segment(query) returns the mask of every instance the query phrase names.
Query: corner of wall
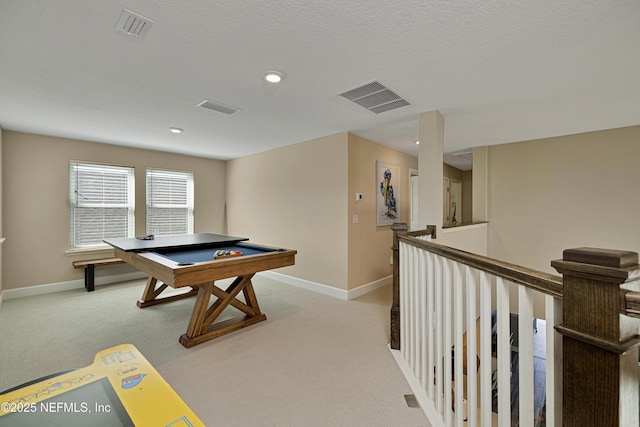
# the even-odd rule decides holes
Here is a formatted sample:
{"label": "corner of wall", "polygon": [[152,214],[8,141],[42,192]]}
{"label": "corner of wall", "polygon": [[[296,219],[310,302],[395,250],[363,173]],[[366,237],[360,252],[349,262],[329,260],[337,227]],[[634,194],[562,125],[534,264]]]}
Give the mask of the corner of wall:
{"label": "corner of wall", "polygon": [[472,187],[472,222],[488,221],[488,147],[473,147],[473,164]]}
{"label": "corner of wall", "polygon": [[[418,158],[353,134],[348,135],[348,153],[347,214],[345,220],[348,232],[348,273],[347,289],[352,297],[368,292],[386,284],[391,274],[390,249],[392,242],[392,233],[389,226],[377,226],[377,201],[376,162],[380,161],[399,167],[400,173],[393,190],[398,190],[400,204],[399,207],[400,221],[409,222],[409,203],[410,169],[418,169]],[[356,201],[355,194],[362,194],[362,199]]]}
{"label": "corner of wall", "polygon": [[[347,209],[348,133],[343,132],[231,160],[227,164],[227,207],[228,233],[249,237],[256,242],[299,250],[295,266],[288,267],[283,273],[299,279],[330,286],[337,289],[346,290],[347,276]],[[324,259],[318,264],[317,259]],[[332,268],[325,268],[328,263]]]}

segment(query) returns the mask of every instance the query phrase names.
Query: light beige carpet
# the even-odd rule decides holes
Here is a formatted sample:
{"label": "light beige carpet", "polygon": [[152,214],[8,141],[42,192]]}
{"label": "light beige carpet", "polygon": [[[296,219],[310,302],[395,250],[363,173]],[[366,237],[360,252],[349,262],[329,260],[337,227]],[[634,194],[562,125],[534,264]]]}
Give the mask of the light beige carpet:
{"label": "light beige carpet", "polygon": [[192,299],[140,309],[134,304],[143,291],[144,280],[98,287],[92,294],[81,289],[53,294],[4,301],[0,310],[0,390],[54,372],[89,365],[99,350],[123,343],[133,343],[208,426],[427,426],[428,422],[421,409],[408,407],[403,396],[412,392],[388,350],[391,291],[388,286],[351,301],[343,301],[261,277],[255,277],[254,283],[262,311],[268,316],[266,321],[189,349],[178,344],[178,336],[185,332],[193,303]]}

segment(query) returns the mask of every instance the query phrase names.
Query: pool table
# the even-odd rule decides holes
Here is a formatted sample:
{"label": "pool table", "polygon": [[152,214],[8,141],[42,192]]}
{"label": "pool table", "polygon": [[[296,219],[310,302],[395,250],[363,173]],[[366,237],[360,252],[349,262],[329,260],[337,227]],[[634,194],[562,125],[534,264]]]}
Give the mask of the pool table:
{"label": "pool table", "polygon": [[[180,336],[179,343],[188,348],[266,319],[266,315],[261,312],[251,280],[257,272],[293,265],[297,251],[248,243],[246,238],[207,233],[184,235],[162,236],[145,238],[105,239],[106,243],[114,247],[115,255],[134,267],[149,275],[142,297],[136,304],[141,308],[172,301],[196,295],[194,307],[185,333]],[[227,307],[234,307],[245,316],[215,323]],[[224,290],[216,286],[216,281],[236,277]],[[228,255],[214,258],[215,251],[228,251]],[[179,291],[162,293],[170,287]],[[210,305],[211,295],[218,298]],[[244,301],[236,297],[243,292]]]}

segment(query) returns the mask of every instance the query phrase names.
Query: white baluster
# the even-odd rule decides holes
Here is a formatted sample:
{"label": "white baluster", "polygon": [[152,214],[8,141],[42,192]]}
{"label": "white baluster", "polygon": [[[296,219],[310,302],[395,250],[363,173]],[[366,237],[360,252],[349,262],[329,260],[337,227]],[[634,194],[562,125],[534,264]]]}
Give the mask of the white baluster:
{"label": "white baluster", "polygon": [[534,372],[533,349],[533,290],[520,285],[518,285],[518,364],[519,377],[518,382],[519,388],[518,392],[519,396],[519,417],[520,427],[533,427],[534,423]]}
{"label": "white baluster", "polygon": [[463,301],[464,297],[463,295],[464,277],[461,270],[462,266],[459,262],[453,262],[453,286],[454,308],[453,313],[454,329],[455,333],[454,338],[454,353],[455,357],[454,362],[455,406],[455,419],[457,427],[462,427],[464,422],[465,414],[464,406],[463,402],[464,398],[464,387],[463,362],[464,356],[463,345],[464,323]]}
{"label": "white baluster", "polygon": [[563,322],[563,314],[562,301],[551,296],[545,294],[545,306],[546,348],[546,421],[548,426],[562,426],[562,356],[563,352],[562,345],[562,336],[555,331],[554,327]]}
{"label": "white baluster", "polygon": [[442,265],[443,261],[442,257],[436,256],[435,269],[436,278],[435,299],[435,307],[434,309],[436,322],[435,337],[435,379],[436,409],[438,413],[442,414],[444,405],[443,399],[444,395],[443,372],[443,329],[444,325],[443,306],[443,269]]}
{"label": "white baluster", "polygon": [[403,359],[409,363],[408,359],[409,355],[407,350],[408,346],[408,332],[409,318],[408,313],[409,309],[408,305],[409,297],[409,293],[408,266],[410,262],[409,257],[408,245],[404,243],[400,243],[399,247],[400,253],[400,282],[399,286],[400,296],[400,315],[401,319],[400,332],[400,349]]}
{"label": "white baluster", "polygon": [[511,421],[510,364],[511,364],[510,331],[510,302],[508,285],[503,279],[498,277],[496,283],[497,305],[497,346],[498,378],[498,423],[501,427],[510,425]]}
{"label": "white baluster", "polygon": [[427,254],[427,332],[428,336],[427,351],[427,395],[433,402],[435,399],[434,373],[435,359],[434,353],[435,351],[435,329],[436,325],[435,320],[435,306],[434,302],[435,294],[435,288],[438,284],[435,280],[435,255],[429,252]]}
{"label": "white baluster", "polygon": [[443,270],[443,291],[444,295],[443,312],[444,321],[443,324],[443,346],[444,368],[443,383],[444,400],[445,404],[443,413],[446,426],[451,426],[452,404],[452,392],[451,384],[452,366],[451,353],[453,342],[452,343],[453,324],[452,301],[452,270],[450,260],[445,258],[443,261],[444,272]]}
{"label": "white baluster", "polygon": [[419,311],[420,315],[420,319],[419,319],[421,331],[420,332],[420,361],[421,383],[422,388],[426,391],[430,376],[427,361],[427,340],[429,333],[427,318],[428,317],[427,304],[427,259],[428,253],[425,251],[420,251],[419,253],[418,272],[419,270],[420,304]]}
{"label": "white baluster", "polygon": [[412,267],[409,272],[411,283],[411,300],[409,301],[410,309],[409,320],[410,318],[410,324],[409,333],[411,369],[419,380],[419,375],[417,375],[418,358],[416,341],[417,335],[417,315],[418,293],[418,287],[416,281],[416,254],[419,249],[411,245],[411,265]]}
{"label": "white baluster", "polygon": [[488,426],[492,425],[492,332],[491,310],[492,291],[491,276],[485,272],[481,272],[480,275],[480,377],[481,385],[480,390],[480,396],[481,405],[480,407],[481,415],[480,426]]}
{"label": "white baluster", "polygon": [[472,427],[477,425],[477,356],[478,351],[477,346],[477,328],[476,323],[477,313],[476,309],[477,303],[476,295],[477,281],[472,268],[465,267],[467,302],[466,311],[467,309],[467,367],[467,406],[468,410],[467,419],[467,425]]}

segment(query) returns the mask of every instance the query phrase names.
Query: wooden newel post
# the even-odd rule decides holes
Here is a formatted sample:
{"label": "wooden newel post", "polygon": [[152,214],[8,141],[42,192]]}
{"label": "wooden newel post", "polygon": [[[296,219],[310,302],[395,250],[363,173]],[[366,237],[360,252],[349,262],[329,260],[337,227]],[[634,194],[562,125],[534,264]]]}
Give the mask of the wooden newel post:
{"label": "wooden newel post", "polygon": [[400,311],[399,278],[400,276],[399,271],[400,267],[399,262],[399,244],[398,235],[406,235],[408,228],[407,223],[394,223],[391,228],[393,232],[393,244],[392,248],[393,270],[393,301],[391,309],[390,330],[390,345],[392,349],[399,350],[400,348]]}
{"label": "wooden newel post", "polygon": [[621,288],[638,291],[640,273],[637,253],[632,252],[585,248],[564,250],[562,260],[552,261],[551,265],[563,275],[564,292],[563,301],[563,323],[555,328],[563,337],[563,426],[639,426],[638,355],[638,344],[639,320],[624,315],[624,292]]}

